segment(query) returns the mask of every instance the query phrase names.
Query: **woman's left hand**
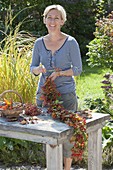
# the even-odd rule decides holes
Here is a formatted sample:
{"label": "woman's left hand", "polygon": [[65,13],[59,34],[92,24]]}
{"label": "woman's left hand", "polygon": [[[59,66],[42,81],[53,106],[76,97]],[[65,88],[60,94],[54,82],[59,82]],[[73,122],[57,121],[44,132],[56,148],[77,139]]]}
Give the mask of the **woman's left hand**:
{"label": "woman's left hand", "polygon": [[50,77],[53,82],[56,78],[60,76],[59,73],[60,72],[53,72],[49,77],[49,79]]}

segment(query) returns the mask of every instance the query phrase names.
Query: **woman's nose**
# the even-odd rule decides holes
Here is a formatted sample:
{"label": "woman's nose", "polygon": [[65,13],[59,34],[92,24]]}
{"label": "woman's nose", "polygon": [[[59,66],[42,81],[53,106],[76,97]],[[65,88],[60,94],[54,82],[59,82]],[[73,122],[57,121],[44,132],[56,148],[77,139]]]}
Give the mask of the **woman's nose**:
{"label": "woman's nose", "polygon": [[51,18],[50,20],[51,22],[55,22],[55,18]]}

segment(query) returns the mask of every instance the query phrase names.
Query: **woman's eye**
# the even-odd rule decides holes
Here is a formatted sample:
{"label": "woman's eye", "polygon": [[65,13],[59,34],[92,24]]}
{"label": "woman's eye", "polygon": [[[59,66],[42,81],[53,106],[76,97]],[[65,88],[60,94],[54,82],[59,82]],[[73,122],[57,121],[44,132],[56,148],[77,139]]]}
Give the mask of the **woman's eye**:
{"label": "woman's eye", "polygon": [[52,20],[59,20],[59,18],[57,17],[53,18],[51,17],[47,17],[47,19]]}
{"label": "woman's eye", "polygon": [[47,19],[51,19],[51,17],[47,17]]}

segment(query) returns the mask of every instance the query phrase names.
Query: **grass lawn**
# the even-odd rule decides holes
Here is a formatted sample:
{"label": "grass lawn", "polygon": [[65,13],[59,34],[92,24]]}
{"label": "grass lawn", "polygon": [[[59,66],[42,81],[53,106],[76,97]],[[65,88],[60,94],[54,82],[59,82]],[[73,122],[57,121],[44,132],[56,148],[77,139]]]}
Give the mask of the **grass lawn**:
{"label": "grass lawn", "polygon": [[104,79],[103,76],[104,74],[110,71],[109,69],[105,69],[100,67],[94,67],[92,68],[85,63],[83,63],[83,70],[82,74],[78,77],[76,79],[77,91],[76,89],[77,93],[77,94],[79,98],[79,108],[82,109],[85,107],[84,102],[85,99],[90,99],[88,98],[94,99],[99,98],[103,98],[104,96],[103,90],[101,89],[102,83],[100,82]]}

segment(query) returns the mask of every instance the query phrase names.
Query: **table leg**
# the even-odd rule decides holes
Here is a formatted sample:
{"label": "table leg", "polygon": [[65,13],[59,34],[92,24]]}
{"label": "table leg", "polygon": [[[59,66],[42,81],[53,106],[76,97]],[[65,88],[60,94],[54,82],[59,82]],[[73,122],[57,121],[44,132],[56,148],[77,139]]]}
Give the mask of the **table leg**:
{"label": "table leg", "polygon": [[88,170],[102,170],[102,132],[101,128],[95,131],[91,132],[88,133]]}
{"label": "table leg", "polygon": [[51,145],[47,144],[46,145],[46,158],[47,166],[47,170],[63,170],[63,157],[62,148],[62,144],[56,145],[55,147],[51,147]]}

